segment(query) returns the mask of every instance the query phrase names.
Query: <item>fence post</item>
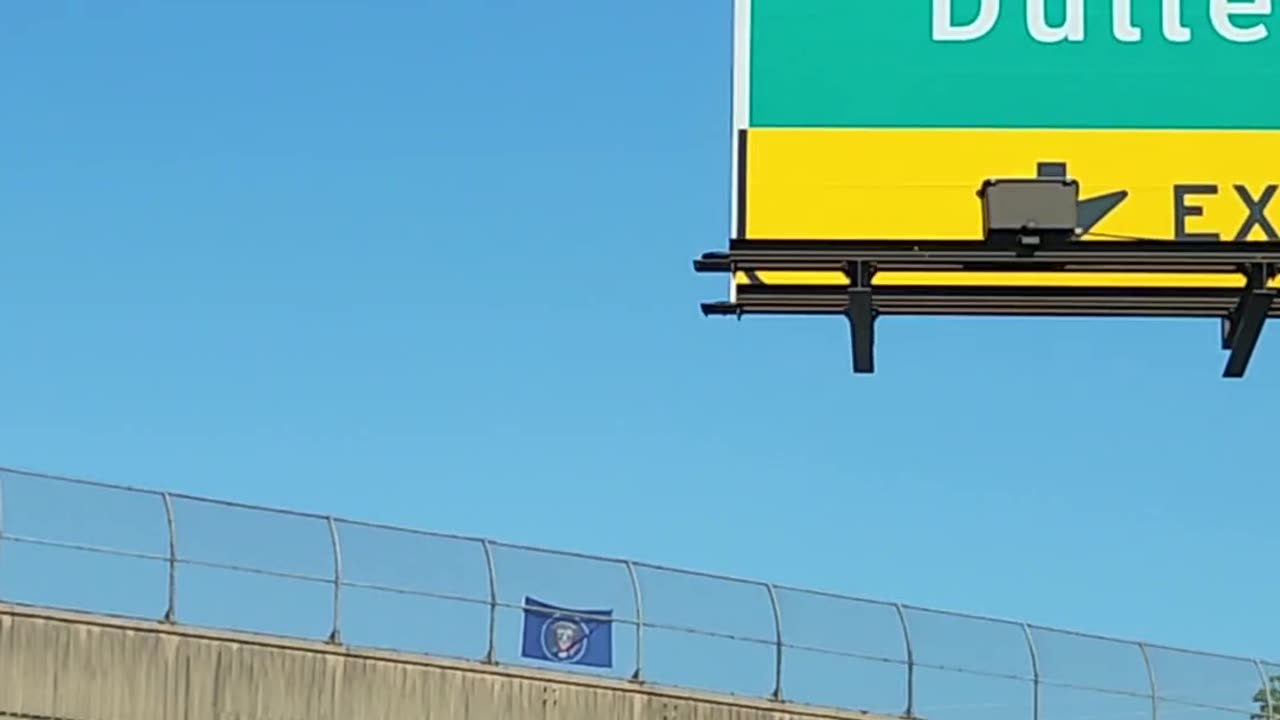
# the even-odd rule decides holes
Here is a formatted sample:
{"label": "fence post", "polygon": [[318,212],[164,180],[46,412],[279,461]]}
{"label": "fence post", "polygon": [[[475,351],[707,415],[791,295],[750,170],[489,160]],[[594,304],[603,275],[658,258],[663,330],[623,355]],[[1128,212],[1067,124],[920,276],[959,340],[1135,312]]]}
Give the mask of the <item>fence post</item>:
{"label": "fence post", "polygon": [[176,597],[177,583],[176,572],[178,560],[177,551],[176,524],[171,495],[165,491],[161,496],[165,512],[168,531],[168,576],[167,605],[163,621],[171,624],[176,622]]}
{"label": "fence post", "polygon": [[1030,656],[1033,678],[1033,720],[1039,720],[1041,707],[1041,672],[1038,652],[1030,626],[1024,623],[1022,627]]}
{"label": "fence post", "polygon": [[782,686],[783,682],[783,635],[781,615],[776,590],[773,584],[766,584],[766,588],[769,595],[773,613],[775,628],[775,646],[776,650],[775,665],[775,686],[772,698],[780,702],[783,698]]}
{"label": "fence post", "polygon": [[332,516],[328,516],[327,522],[332,548],[334,568],[334,582],[332,626],[328,641],[334,644],[341,644],[341,590],[343,582],[343,566],[341,548],[336,520]]}
{"label": "fence post", "polygon": [[1261,689],[1263,716],[1263,720],[1277,720],[1277,708],[1273,706],[1272,689],[1271,691],[1272,682],[1270,676],[1260,660],[1256,659],[1252,661],[1259,675],[1262,684]]}
{"label": "fence post", "polygon": [[631,678],[635,681],[640,681],[642,677],[643,647],[643,631],[644,623],[642,593],[634,563],[628,560],[625,564],[631,581],[636,612],[636,637],[635,670]]}
{"label": "fence post", "polygon": [[1146,644],[1139,642],[1137,645],[1141,653],[1148,677],[1151,692],[1152,710],[1152,720],[1158,720],[1158,689],[1155,671],[1150,659],[1149,653]]}
{"label": "fence post", "polygon": [[487,566],[489,585],[489,613],[488,644],[485,662],[492,664],[496,664],[496,625],[498,604],[495,563],[491,543],[488,539],[481,540]]}
{"label": "fence post", "polygon": [[907,694],[907,702],[905,712],[905,717],[913,717],[915,689],[914,676],[915,666],[914,649],[904,607],[899,603],[894,603],[894,607],[898,616],[903,634],[905,647],[907,670],[906,690]]}

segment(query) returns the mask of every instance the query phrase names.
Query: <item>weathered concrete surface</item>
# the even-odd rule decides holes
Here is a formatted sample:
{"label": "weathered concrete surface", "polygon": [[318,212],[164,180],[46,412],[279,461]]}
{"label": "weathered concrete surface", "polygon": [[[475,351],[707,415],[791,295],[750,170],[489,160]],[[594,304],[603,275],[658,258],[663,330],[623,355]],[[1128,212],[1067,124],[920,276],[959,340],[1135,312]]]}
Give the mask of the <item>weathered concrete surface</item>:
{"label": "weathered concrete surface", "polygon": [[323,644],[13,606],[0,604],[0,718],[59,720],[515,720],[885,720],[879,716],[823,710],[570,675],[390,653],[360,651]]}

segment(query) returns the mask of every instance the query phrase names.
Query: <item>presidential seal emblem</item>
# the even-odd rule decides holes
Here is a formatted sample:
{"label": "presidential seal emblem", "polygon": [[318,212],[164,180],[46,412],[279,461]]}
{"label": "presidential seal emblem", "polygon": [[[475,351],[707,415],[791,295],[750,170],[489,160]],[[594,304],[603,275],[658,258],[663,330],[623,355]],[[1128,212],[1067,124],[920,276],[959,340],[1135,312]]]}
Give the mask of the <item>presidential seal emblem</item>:
{"label": "presidential seal emblem", "polygon": [[553,615],[544,622],[541,633],[543,650],[547,658],[560,662],[577,663],[586,652],[589,638],[589,631],[585,624],[576,618],[563,615]]}

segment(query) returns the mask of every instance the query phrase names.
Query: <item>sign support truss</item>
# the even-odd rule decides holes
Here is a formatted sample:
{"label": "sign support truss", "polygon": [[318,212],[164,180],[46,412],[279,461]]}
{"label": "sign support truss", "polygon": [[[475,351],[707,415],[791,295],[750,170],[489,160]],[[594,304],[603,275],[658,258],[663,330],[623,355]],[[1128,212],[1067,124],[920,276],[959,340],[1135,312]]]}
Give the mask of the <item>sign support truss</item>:
{"label": "sign support truss", "polygon": [[[1273,282],[1280,273],[1280,241],[1153,240],[1087,241],[1080,239],[1094,214],[1090,200],[1080,202],[1077,181],[1066,177],[1065,169],[1042,164],[1035,179],[986,180],[977,194],[982,201],[983,239],[962,241],[934,239],[879,240],[733,239],[728,251],[708,252],[693,262],[699,273],[730,273],[734,279],[734,301],[703,304],[704,315],[785,314],[845,316],[850,326],[854,374],[874,373],[875,323],[881,315],[1219,317],[1222,347],[1229,352],[1223,377],[1243,378],[1267,317],[1280,315]],[[968,273],[1031,272],[1108,274],[1116,273],[1244,276],[1239,288],[1227,283],[1108,284],[1094,280],[1061,285],[936,283],[873,282],[878,275],[892,272]],[[843,274],[845,285],[763,282],[761,277],[777,272]]]}
{"label": "sign support truss", "polygon": [[1224,374],[1225,378],[1240,378],[1244,375],[1268,315],[1273,307],[1276,291],[1267,286],[1270,279],[1276,275],[1276,266],[1269,263],[1253,263],[1243,268],[1246,279],[1246,288],[1230,313],[1222,319],[1223,349],[1230,351]]}
{"label": "sign support truss", "polygon": [[875,321],[878,314],[874,307],[872,292],[872,278],[875,272],[873,264],[858,261],[847,262],[844,271],[849,280],[848,299],[845,311],[850,327],[854,374],[869,374],[874,372],[874,339]]}
{"label": "sign support truss", "polygon": [[[1280,316],[1280,306],[1270,282],[1280,276],[1280,242],[1155,241],[1046,243],[1037,248],[1015,247],[984,241],[921,240],[917,241],[792,241],[734,240],[728,252],[708,252],[693,262],[699,273],[742,273],[751,278],[773,271],[804,272],[842,272],[848,285],[784,285],[747,282],[738,286],[736,301],[704,303],[701,309],[706,316],[760,314],[843,315],[850,325],[854,373],[874,373],[875,321],[883,315],[914,315],[1132,317],[1220,318],[1222,348],[1230,352],[1222,377],[1243,378],[1267,318]],[[873,284],[878,273],[1003,271],[1182,273],[1244,275],[1243,287],[1067,287]]]}

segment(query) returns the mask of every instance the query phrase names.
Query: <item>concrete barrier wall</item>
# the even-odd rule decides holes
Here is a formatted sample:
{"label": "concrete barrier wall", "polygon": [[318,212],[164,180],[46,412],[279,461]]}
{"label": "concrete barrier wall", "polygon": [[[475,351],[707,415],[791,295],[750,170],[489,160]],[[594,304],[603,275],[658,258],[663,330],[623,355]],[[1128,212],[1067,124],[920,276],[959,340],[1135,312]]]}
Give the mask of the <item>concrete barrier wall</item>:
{"label": "concrete barrier wall", "polygon": [[793,720],[827,718],[838,720],[884,720],[878,716],[806,708],[571,675],[415,656],[349,650],[324,644],[179,627],[96,616],[0,605],[0,717],[45,720],[524,720]]}

